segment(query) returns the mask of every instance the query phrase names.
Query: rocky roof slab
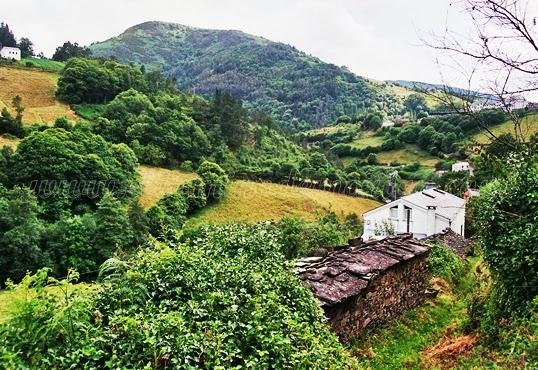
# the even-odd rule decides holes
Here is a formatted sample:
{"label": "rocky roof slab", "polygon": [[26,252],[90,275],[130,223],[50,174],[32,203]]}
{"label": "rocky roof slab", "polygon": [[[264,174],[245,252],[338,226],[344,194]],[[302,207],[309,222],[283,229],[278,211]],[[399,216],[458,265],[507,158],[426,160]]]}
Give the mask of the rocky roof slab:
{"label": "rocky roof slab", "polygon": [[425,253],[429,250],[428,246],[412,238],[412,234],[402,234],[379,240],[364,242],[359,238],[350,240],[349,246],[329,253],[322,257],[307,257],[297,261],[295,271],[298,276],[313,292],[322,305],[331,306],[342,302],[349,298],[360,294],[369,285],[369,281],[382,272],[391,268],[396,265]]}

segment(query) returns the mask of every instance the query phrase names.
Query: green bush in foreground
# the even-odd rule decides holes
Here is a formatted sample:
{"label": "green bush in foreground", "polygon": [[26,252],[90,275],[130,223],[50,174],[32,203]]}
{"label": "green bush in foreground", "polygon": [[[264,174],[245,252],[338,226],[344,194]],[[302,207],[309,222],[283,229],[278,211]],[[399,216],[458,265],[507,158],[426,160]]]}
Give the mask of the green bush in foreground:
{"label": "green bush in foreground", "polygon": [[431,277],[439,277],[444,279],[454,285],[456,285],[464,275],[465,269],[464,261],[449,248],[443,245],[437,243],[432,245],[428,257],[429,272]]}
{"label": "green bush in foreground", "polygon": [[159,245],[141,252],[114,271],[114,264],[109,264],[103,282],[90,290],[76,290],[69,282],[60,282],[60,292],[44,287],[47,280],[45,270],[27,279],[15,289],[37,291],[18,303],[9,320],[0,325],[0,367],[43,369],[89,368],[104,369],[118,368],[159,369],[199,368],[212,369],[272,368],[281,369],[345,369],[353,366],[353,362],[323,320],[322,313],[311,293],[288,269],[285,259],[279,252],[278,237],[263,225],[251,226],[236,225],[203,229],[200,234],[174,247]]}

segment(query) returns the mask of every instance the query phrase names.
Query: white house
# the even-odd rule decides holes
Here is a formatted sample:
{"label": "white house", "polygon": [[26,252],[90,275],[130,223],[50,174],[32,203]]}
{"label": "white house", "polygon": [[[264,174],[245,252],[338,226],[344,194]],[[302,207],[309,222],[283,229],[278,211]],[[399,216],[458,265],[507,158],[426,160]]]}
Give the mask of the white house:
{"label": "white house", "polygon": [[452,172],[460,172],[462,171],[467,172],[471,175],[473,174],[473,170],[469,162],[464,161],[460,161],[453,164],[451,170],[452,168]]}
{"label": "white house", "polygon": [[0,58],[9,59],[20,60],[21,58],[21,52],[19,48],[13,47],[2,47],[0,51]]}
{"label": "white house", "polygon": [[383,122],[381,127],[386,128],[394,127],[395,126],[395,122],[391,120],[387,120],[383,121]]}
{"label": "white house", "polygon": [[420,239],[443,231],[448,228],[464,237],[465,213],[465,200],[439,189],[433,188],[408,195],[374,209],[363,214],[364,222],[364,232],[362,236],[363,240],[376,239],[382,238],[391,233],[412,233],[415,238]]}

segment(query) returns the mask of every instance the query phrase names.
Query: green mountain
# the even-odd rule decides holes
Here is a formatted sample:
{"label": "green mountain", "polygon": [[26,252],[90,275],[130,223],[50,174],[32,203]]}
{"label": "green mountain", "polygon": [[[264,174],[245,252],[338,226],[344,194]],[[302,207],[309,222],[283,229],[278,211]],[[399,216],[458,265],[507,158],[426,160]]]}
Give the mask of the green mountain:
{"label": "green mountain", "polygon": [[394,113],[399,107],[397,99],[382,86],[352,73],[345,68],[326,63],[291,46],[244,33],[240,31],[199,29],[177,24],[158,22],[146,22],[130,28],[118,36],[102,42],[92,44],[90,48],[95,56],[102,57],[114,56],[121,61],[143,65],[147,68],[159,68],[175,77],[180,88],[211,96],[216,89],[225,90],[243,99],[248,108],[271,114],[282,124],[290,128],[300,129],[318,127],[343,115],[353,115],[372,107]]}

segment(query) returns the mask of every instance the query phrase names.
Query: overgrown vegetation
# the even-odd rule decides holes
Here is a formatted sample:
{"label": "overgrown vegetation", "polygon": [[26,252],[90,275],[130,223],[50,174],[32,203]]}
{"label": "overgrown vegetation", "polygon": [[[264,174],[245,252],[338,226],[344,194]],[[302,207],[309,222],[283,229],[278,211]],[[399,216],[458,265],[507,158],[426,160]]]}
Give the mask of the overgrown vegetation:
{"label": "overgrown vegetation", "polygon": [[229,226],[208,228],[195,239],[177,243],[174,248],[158,244],[154,248],[142,251],[125,263],[109,261],[101,275],[102,283],[87,293],[76,291],[69,281],[56,282],[66,294],[60,295],[51,294],[45,287],[47,280],[46,270],[26,279],[14,289],[22,290],[37,289],[38,294],[19,301],[9,320],[0,325],[0,351],[3,364],[8,367],[29,366],[33,368],[75,367],[115,368],[119,367],[153,368],[185,367],[212,368],[278,367],[283,368],[339,369],[353,367],[353,362],[324,323],[321,311],[309,290],[289,271],[281,254],[277,236],[262,226]]}

